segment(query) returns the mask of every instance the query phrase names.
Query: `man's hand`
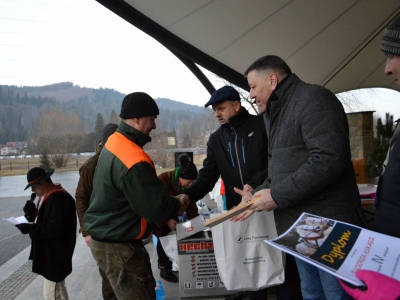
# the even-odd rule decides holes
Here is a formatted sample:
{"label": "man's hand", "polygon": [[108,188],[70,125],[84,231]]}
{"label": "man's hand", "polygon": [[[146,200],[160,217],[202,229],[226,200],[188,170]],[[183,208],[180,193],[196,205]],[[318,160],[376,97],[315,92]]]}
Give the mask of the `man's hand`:
{"label": "man's hand", "polygon": [[168,227],[173,231],[177,230],[176,229],[176,225],[179,223],[175,220],[173,219],[170,219],[167,223]]}
{"label": "man's hand", "polygon": [[[237,189],[239,188],[234,188],[234,191],[242,196],[242,200],[240,204],[243,204],[251,200],[253,196],[250,192],[251,191],[245,191],[246,186],[249,186],[250,188],[252,187],[246,184],[243,190]],[[248,210],[244,212],[231,218],[230,221],[236,222],[239,221],[244,221],[254,213],[254,211],[250,210]]]}
{"label": "man's hand", "polygon": [[245,184],[243,188],[243,191],[251,192],[253,189],[249,184]]}
{"label": "man's hand", "polygon": [[91,236],[89,235],[88,234],[85,238],[85,240],[87,247],[90,247],[91,241]]}
{"label": "man's hand", "polygon": [[23,208],[23,210],[25,214],[26,219],[30,222],[33,222],[36,216],[36,213],[37,211],[35,203],[29,200],[27,200],[25,205]]}
{"label": "man's hand", "polygon": [[271,194],[270,189],[262,189],[254,194],[255,197],[260,195],[260,199],[250,206],[249,209],[255,211],[260,211],[264,210],[267,211],[271,211],[277,208],[279,208],[278,207],[276,203],[272,198]]}
{"label": "man's hand", "polygon": [[32,226],[32,224],[26,223],[23,223],[19,224],[14,225],[20,230],[22,234],[28,234],[31,226]]}
{"label": "man's hand", "polygon": [[178,216],[182,216],[183,214],[186,210],[190,202],[189,196],[185,194],[181,194],[175,197],[180,201],[181,206],[179,212],[178,211]]}

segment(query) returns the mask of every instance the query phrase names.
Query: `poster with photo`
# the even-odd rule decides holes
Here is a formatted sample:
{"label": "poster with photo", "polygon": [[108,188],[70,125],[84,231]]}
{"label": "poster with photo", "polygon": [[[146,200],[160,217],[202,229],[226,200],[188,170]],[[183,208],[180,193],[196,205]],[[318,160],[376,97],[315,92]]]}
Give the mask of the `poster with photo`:
{"label": "poster with photo", "polygon": [[396,279],[400,281],[400,239],[382,234],[346,223],[313,215],[304,212],[295,223],[290,227],[288,231],[275,239],[263,241],[268,244],[316,266],[326,271],[335,276],[355,285],[360,286],[364,284],[355,275],[356,271],[362,269],[375,271]]}

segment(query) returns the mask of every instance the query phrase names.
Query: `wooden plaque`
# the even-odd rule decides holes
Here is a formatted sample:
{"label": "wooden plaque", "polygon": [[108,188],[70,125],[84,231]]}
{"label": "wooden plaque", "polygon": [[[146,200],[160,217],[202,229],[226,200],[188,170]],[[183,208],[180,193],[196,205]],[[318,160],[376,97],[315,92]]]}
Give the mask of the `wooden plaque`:
{"label": "wooden plaque", "polygon": [[233,208],[225,213],[215,218],[209,220],[204,223],[205,227],[209,227],[210,228],[219,224],[243,212],[247,210],[249,206],[250,206],[254,203],[259,200],[260,196],[256,197],[253,197],[253,199],[245,203]]}

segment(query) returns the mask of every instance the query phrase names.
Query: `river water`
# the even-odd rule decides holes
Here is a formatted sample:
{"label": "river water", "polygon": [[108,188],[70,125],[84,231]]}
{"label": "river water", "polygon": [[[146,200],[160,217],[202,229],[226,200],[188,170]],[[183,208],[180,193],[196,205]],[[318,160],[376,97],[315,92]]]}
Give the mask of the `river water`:
{"label": "river water", "polygon": [[[27,179],[26,175],[18,175],[14,176],[6,176],[0,177],[0,198],[20,197],[25,196],[29,198],[32,192],[29,187],[25,192],[24,189],[27,184]],[[55,173],[51,176],[53,183],[59,183],[69,192],[74,196],[77,185],[79,178],[79,171],[72,171],[70,172],[65,172]]]}

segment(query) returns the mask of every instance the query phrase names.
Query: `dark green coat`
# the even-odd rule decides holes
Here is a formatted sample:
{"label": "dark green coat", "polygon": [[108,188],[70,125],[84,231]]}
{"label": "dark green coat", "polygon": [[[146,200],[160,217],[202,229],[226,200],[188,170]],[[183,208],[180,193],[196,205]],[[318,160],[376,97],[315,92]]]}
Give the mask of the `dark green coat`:
{"label": "dark green coat", "polygon": [[[123,242],[138,238],[143,228],[142,217],[148,222],[146,229],[142,237],[150,236],[155,222],[165,222],[178,214],[180,207],[180,202],[175,198],[166,196],[166,189],[163,183],[158,179],[154,167],[146,162],[139,162],[128,168],[124,163],[107,148],[112,138],[112,134],[100,154],[94,177],[93,189],[89,207],[85,214],[83,221],[83,226],[93,239],[108,241]],[[122,121],[116,131],[141,148],[152,139]]]}

